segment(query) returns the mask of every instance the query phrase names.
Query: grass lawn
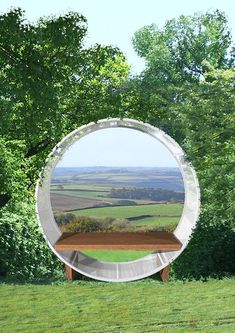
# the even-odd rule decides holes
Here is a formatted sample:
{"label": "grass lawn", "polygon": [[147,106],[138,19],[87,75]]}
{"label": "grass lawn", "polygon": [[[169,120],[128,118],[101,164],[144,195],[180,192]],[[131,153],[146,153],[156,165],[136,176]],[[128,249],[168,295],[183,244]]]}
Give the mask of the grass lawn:
{"label": "grass lawn", "polygon": [[153,333],[157,332],[168,333],[189,333],[193,332],[210,333],[235,333],[235,280],[211,280],[207,282],[174,282],[166,284],[150,279],[129,283],[108,283],[88,281],[76,281],[72,283],[65,283],[56,285],[10,284],[0,284],[0,311],[1,333],[29,332],[38,333],[134,333]]}
{"label": "grass lawn", "polygon": [[112,262],[125,262],[139,259],[144,257],[151,253],[152,253],[152,251],[142,250],[95,250],[84,250],[82,252],[91,257],[92,257],[101,261]]}

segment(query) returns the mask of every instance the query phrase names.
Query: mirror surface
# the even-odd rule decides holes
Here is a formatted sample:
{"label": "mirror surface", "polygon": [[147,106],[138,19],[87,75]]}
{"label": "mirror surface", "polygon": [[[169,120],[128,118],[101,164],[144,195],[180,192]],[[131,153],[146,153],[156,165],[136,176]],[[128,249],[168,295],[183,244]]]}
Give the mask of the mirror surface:
{"label": "mirror surface", "polygon": [[[62,232],[100,232],[155,231],[159,230],[174,231],[180,219],[182,213],[184,200],[184,184],[180,170],[173,156],[161,142],[147,134],[134,129],[124,128],[108,128],[93,132],[83,137],[71,145],[55,168],[52,176],[50,194],[52,207],[55,219]],[[90,251],[82,251],[92,257],[105,261],[125,261],[138,259],[152,252],[149,251]]]}

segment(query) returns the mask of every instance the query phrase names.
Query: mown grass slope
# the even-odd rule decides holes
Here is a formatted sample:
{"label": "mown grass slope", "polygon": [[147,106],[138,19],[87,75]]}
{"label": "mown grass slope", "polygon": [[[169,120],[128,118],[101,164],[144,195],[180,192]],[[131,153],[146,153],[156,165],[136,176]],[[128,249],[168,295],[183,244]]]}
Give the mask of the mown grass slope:
{"label": "mown grass slope", "polygon": [[108,283],[88,281],[77,281],[60,285],[36,285],[28,284],[24,285],[4,284],[0,285],[0,310],[1,333],[29,332],[78,333],[102,333],[106,332],[111,333],[151,333],[155,332],[180,333],[200,332],[207,333],[235,333],[235,300],[234,296],[235,280],[211,280],[207,282],[174,282],[166,284],[154,280],[148,279],[142,281],[127,283]]}

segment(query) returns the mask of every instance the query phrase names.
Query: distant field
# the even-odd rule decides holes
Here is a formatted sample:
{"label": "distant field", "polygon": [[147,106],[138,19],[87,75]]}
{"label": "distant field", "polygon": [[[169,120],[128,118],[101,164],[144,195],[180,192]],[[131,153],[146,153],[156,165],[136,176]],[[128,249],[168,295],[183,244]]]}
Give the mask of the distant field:
{"label": "distant field", "polygon": [[180,216],[181,214],[183,205],[179,203],[169,203],[167,204],[156,204],[146,205],[132,206],[112,207],[108,207],[94,208],[83,210],[74,211],[73,213],[78,216],[95,216],[100,217],[111,216],[115,218],[127,218],[135,216],[148,215],[174,217]]}
{"label": "distant field", "polygon": [[108,192],[109,190],[109,186],[107,185],[93,184],[79,184],[71,182],[70,184],[65,183],[63,184],[52,184],[51,186],[51,190],[54,191],[54,190],[57,191],[61,189],[61,186],[63,190],[71,190],[69,189],[78,190],[91,191],[91,192],[95,191]]}
{"label": "distant field", "polygon": [[[93,173],[83,173],[72,177],[67,175],[61,176],[57,176],[52,179],[56,180],[63,179],[67,179],[71,178],[75,180],[84,179],[89,179],[96,180],[97,178],[102,179],[108,179],[117,181],[122,180],[130,180],[134,181],[134,180],[138,181],[142,179],[143,179],[144,175],[143,174],[138,176],[134,173],[126,172],[128,173],[121,173],[105,172],[95,173],[91,172]],[[150,176],[154,178],[156,177],[154,176]]]}
{"label": "distant field", "polygon": [[63,184],[57,183],[59,184],[52,184],[51,187],[51,191],[58,189],[58,186],[63,186],[64,189],[75,189],[80,190],[78,189],[101,191],[109,191],[109,187],[105,186],[106,185],[94,184],[77,184],[73,183],[69,184]]}
{"label": "distant field", "polygon": [[66,190],[52,190],[51,193],[54,193],[60,195],[64,195],[80,197],[94,198],[102,200],[104,199],[105,195],[107,195],[108,191],[98,191],[74,190],[73,189],[71,190],[67,189],[69,190],[64,189]]}
{"label": "distant field", "polygon": [[97,206],[100,202],[96,200],[91,198],[79,198],[75,196],[62,195],[58,195],[54,193],[51,193],[51,203],[54,211],[58,210],[61,211],[69,211],[79,209],[77,208],[82,209],[84,208]]}
{"label": "distant field", "polygon": [[[59,218],[63,218],[60,212],[72,212],[74,215],[82,217],[70,227],[68,223],[72,222],[72,217],[66,221],[66,226],[79,230],[79,224],[85,223],[83,217],[87,217],[99,219],[111,218],[107,230],[113,225],[121,231],[128,230],[145,230],[156,229],[174,230],[180,218],[183,207],[182,201],[184,196],[176,190],[182,188],[182,179],[179,170],[172,168],[127,168],[94,167],[90,168],[59,168],[55,173],[51,187],[51,201],[53,210],[57,212],[57,219],[58,223],[65,223]],[[137,254],[129,255],[132,260]],[[65,224],[63,229],[66,230]]]}
{"label": "distant field", "polygon": [[[95,199],[100,202],[101,201],[107,201],[114,204],[119,204],[120,199],[122,198],[112,198],[108,196],[109,194],[110,187],[107,186],[105,190],[98,190],[96,189],[92,191],[93,190],[85,189],[81,188],[78,184],[77,188],[76,186],[68,188],[68,185],[65,185],[63,190],[62,188],[61,190],[52,188],[51,191],[52,194],[58,196],[56,195],[68,196],[72,197],[71,200],[76,200],[77,205],[77,209],[79,209],[79,201],[76,197],[80,198]],[[148,200],[140,200],[134,199],[136,200],[131,200],[135,203],[140,205],[145,204],[154,203],[154,201]],[[63,207],[63,209],[61,209],[66,211],[66,207]],[[61,204],[63,204],[62,203],[59,197],[59,199]]]}
{"label": "distant field", "polygon": [[179,204],[156,204],[152,205],[132,206],[114,207],[110,207],[94,208],[72,212],[77,216],[83,216],[106,217],[112,217],[118,219],[129,219],[129,223],[137,230],[153,229],[160,228],[165,228],[169,229],[173,231],[176,227],[179,221],[182,211],[183,205],[178,203]]}
{"label": "distant field", "polygon": [[160,188],[178,191],[183,191],[184,188],[181,174],[178,168],[142,168],[120,167],[116,168],[106,167],[90,167],[82,168],[76,167],[78,168],[59,168],[55,170],[52,181],[52,185],[67,184],[92,185],[106,185],[123,186],[155,188]]}
{"label": "distant field", "polygon": [[180,216],[176,217],[169,217],[161,216],[159,217],[154,217],[141,219],[131,222],[133,224],[137,227],[146,227],[151,228],[149,227],[163,226],[167,226],[172,225],[176,226],[178,224]]}

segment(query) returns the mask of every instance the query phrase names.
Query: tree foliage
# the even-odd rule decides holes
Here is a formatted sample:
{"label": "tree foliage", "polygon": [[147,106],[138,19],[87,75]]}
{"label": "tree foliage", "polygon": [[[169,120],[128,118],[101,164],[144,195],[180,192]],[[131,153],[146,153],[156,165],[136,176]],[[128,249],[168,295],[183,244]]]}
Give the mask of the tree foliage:
{"label": "tree foliage", "polygon": [[142,28],[134,35],[134,46],[138,54],[146,60],[146,68],[141,75],[132,82],[132,90],[137,97],[136,114],[140,115],[145,109],[145,119],[155,125],[164,129],[184,147],[198,174],[201,190],[201,213],[197,228],[189,245],[182,255],[172,264],[177,277],[194,277],[221,276],[235,273],[234,258],[235,249],[234,206],[235,149],[234,130],[235,126],[234,51],[230,33],[225,15],[218,11],[212,13],[198,14],[191,16],[181,16],[166,23],[162,30],[153,25]]}
{"label": "tree foliage", "polygon": [[162,29],[159,28],[154,24],[142,28],[136,32],[133,40],[133,44],[136,51],[145,61],[147,67],[139,77],[134,78],[134,87],[130,88],[135,96],[135,109],[132,114],[137,117],[144,115],[145,120],[159,127],[168,132],[180,143],[185,139],[185,128],[184,124],[186,120],[183,112],[182,107],[190,89],[193,85],[197,86],[201,80],[205,80],[205,76],[208,71],[215,69],[224,69],[232,67],[234,62],[233,47],[230,31],[227,24],[227,20],[225,14],[218,11],[210,13],[197,13],[191,16],[181,16],[177,19],[168,20]]}
{"label": "tree foliage", "polygon": [[84,41],[87,31],[87,21],[82,15],[72,12],[62,16],[42,18],[34,24],[27,22],[22,9],[13,9],[0,16],[0,120],[0,166],[1,170],[0,183],[0,220],[1,240],[0,245],[3,255],[0,264],[0,272],[22,276],[34,276],[52,273],[54,267],[61,267],[44,240],[36,222],[33,196],[37,178],[49,152],[62,137],[83,124],[103,118],[120,114],[122,99],[118,93],[119,86],[126,79],[129,68],[123,55],[118,49],[110,46],[103,46],[96,44],[89,48],[84,48]]}
{"label": "tree foliage", "polygon": [[209,67],[218,68],[226,68],[230,66],[232,60],[228,50],[231,45],[231,34],[227,25],[227,20],[224,14],[218,10],[214,12],[205,14],[199,13],[192,16],[181,16],[177,19],[168,20],[162,30],[154,24],[145,27],[136,32],[133,41],[134,47],[138,54],[146,60],[147,67],[146,71],[156,81],[169,84],[171,82],[177,85],[187,82],[198,81],[207,71]]}
{"label": "tree foliage", "polygon": [[174,191],[165,189],[157,188],[145,188],[129,187],[131,188],[125,187],[121,187],[123,188],[112,188],[110,192],[109,197],[113,198],[134,199],[141,200],[145,200],[168,202],[182,202],[184,199],[184,193]]}
{"label": "tree foliage", "polygon": [[38,227],[36,219],[34,205],[32,201],[29,197],[23,202],[15,202],[15,206],[18,205],[14,212],[11,210],[2,210],[0,217],[0,250],[1,254],[0,263],[0,276],[5,275],[12,276],[16,278],[41,278],[57,276],[61,272],[63,265],[56,257],[46,243],[41,231]]}
{"label": "tree foliage", "polygon": [[223,70],[210,71],[206,76],[206,80],[201,82],[197,89],[191,90],[186,104],[188,124],[187,133],[187,142],[186,146],[188,154],[192,161],[197,171],[201,185],[202,203],[201,216],[198,227],[190,244],[186,251],[175,265],[178,276],[189,275],[196,277],[212,275],[217,276],[222,276],[226,274],[235,274],[235,268],[234,253],[235,249],[235,226],[234,222],[235,210],[235,206],[234,202],[235,196],[234,184],[235,180],[235,139],[234,135],[235,121],[235,69]]}
{"label": "tree foliage", "polygon": [[[57,142],[66,134],[82,124],[112,115],[119,111],[121,100],[116,95],[117,88],[126,77],[128,72],[128,67],[122,54],[118,49],[107,46],[96,45],[86,50],[83,45],[87,29],[86,19],[81,15],[71,12],[64,16],[44,18],[39,20],[35,25],[30,24],[25,21],[23,10],[16,9],[0,16],[0,90],[1,116],[0,131],[2,139],[6,145],[17,141],[19,148],[24,146],[21,162],[17,161],[18,167],[23,169],[28,177],[28,187],[34,186],[39,170],[42,166],[48,153]],[[6,170],[2,173],[11,172]]]}

